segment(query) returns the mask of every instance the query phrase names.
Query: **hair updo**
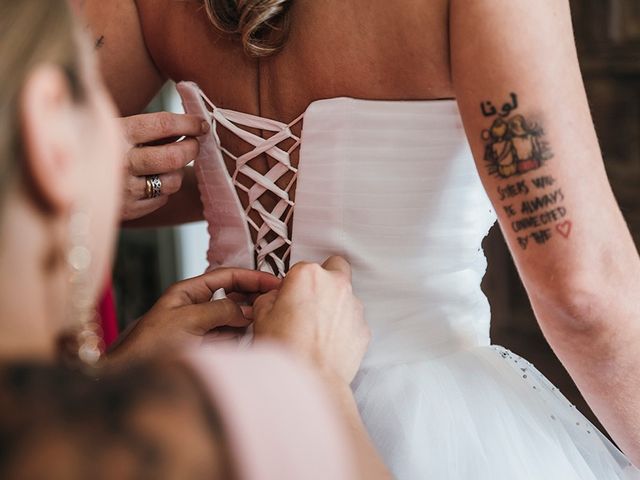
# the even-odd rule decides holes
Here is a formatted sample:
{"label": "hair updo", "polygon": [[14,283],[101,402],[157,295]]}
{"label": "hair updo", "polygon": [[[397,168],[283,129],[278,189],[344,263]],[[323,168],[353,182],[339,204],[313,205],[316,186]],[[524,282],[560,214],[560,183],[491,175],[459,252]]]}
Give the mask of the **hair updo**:
{"label": "hair updo", "polygon": [[264,57],[275,53],[283,48],[288,36],[290,23],[289,12],[293,0],[204,0],[205,7],[209,17],[213,24],[222,31],[231,34],[241,36],[243,46],[247,54],[254,57]]}

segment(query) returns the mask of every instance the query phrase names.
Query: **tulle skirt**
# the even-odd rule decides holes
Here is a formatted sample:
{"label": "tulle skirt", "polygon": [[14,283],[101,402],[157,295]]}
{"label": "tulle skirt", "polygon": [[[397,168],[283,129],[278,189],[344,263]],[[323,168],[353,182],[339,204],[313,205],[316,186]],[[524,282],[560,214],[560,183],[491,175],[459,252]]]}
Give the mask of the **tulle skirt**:
{"label": "tulle skirt", "polygon": [[398,480],[436,479],[513,480],[553,479],[580,480],[640,479],[640,473],[610,441],[603,435],[538,371],[528,362],[501,347],[483,346],[424,361],[362,370],[353,385],[361,413],[374,442]]}

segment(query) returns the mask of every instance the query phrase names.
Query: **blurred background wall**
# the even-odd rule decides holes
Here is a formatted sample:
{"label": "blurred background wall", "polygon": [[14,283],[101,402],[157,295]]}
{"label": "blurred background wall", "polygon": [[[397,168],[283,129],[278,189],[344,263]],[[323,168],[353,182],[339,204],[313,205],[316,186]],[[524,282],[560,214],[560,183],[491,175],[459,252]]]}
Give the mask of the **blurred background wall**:
{"label": "blurred background wall", "polygon": [[[615,193],[636,241],[640,246],[640,0],[572,0],[574,23],[582,67],[594,119],[603,151],[607,170]],[[205,224],[199,223],[173,229],[143,230],[128,230],[121,233],[119,250],[115,272],[115,284],[120,322],[123,326],[146,311],[165,288],[176,280],[200,274],[206,267],[205,255],[208,242]],[[502,344],[529,359],[549,377],[583,412],[588,413],[588,409],[572,382],[547,345],[538,328],[522,286],[498,228],[494,228],[485,241],[485,250],[490,264],[483,286],[491,302],[493,319],[492,335],[494,343]],[[169,84],[149,109],[182,111],[170,84]]]}

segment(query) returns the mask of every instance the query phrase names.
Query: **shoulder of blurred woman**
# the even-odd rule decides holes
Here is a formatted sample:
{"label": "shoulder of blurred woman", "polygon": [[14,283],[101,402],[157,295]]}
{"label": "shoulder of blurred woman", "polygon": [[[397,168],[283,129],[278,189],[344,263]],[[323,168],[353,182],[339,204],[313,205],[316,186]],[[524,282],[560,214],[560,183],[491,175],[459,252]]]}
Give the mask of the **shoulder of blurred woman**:
{"label": "shoulder of blurred woman", "polygon": [[[269,478],[319,480],[330,478],[334,480],[345,480],[356,478],[355,454],[344,419],[335,400],[314,370],[275,344],[264,344],[248,349],[203,348],[184,357],[201,380],[219,411],[232,457],[235,461],[234,467],[240,478]],[[281,462],[283,458],[287,459],[286,465]]]}

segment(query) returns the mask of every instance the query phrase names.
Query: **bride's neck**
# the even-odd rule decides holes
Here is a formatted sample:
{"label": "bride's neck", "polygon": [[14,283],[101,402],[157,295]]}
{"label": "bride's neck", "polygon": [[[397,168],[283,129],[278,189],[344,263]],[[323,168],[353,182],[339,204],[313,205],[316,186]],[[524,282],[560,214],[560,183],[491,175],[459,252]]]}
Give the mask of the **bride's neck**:
{"label": "bride's neck", "polygon": [[8,199],[2,206],[3,211],[0,223],[0,358],[5,359],[36,358],[51,358],[55,353],[56,327],[61,325],[64,314],[64,300],[67,290],[63,269],[52,265],[47,259],[50,254],[52,238],[47,235],[46,229],[31,206],[19,201]]}

